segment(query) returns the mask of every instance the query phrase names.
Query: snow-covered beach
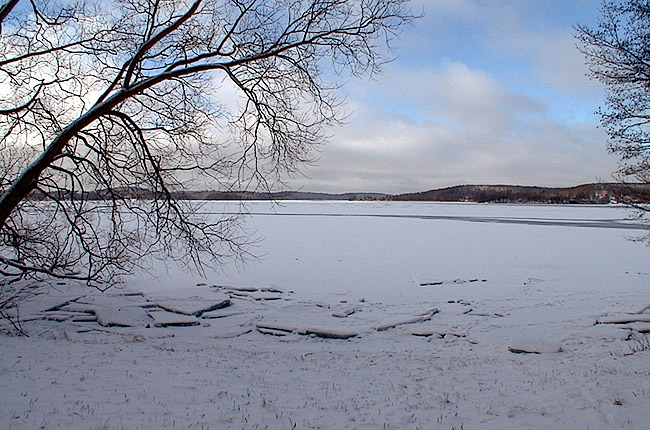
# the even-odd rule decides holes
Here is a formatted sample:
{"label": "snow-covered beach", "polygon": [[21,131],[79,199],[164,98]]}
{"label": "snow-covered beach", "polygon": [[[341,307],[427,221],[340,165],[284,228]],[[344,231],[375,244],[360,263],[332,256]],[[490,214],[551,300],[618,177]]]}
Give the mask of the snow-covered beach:
{"label": "snow-covered beach", "polygon": [[[250,202],[246,226],[259,240],[255,251],[261,259],[202,277],[170,267],[126,279],[125,286],[102,293],[66,283],[23,304],[20,315],[29,338],[0,334],[0,428],[130,429],[134,428],[273,429],[307,428],[394,429],[646,428],[650,418],[650,347],[643,332],[650,330],[649,248],[630,239],[647,233],[628,220],[629,210],[613,206],[496,205],[380,202],[291,202],[276,206],[266,202]],[[203,210],[217,214],[238,209],[236,204],[211,202]]]}

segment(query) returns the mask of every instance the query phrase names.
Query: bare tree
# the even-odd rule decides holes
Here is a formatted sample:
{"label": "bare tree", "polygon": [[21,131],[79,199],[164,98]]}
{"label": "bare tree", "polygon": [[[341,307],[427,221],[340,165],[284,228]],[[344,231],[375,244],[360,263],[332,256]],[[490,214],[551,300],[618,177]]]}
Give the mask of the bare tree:
{"label": "bare tree", "polygon": [[[579,47],[586,58],[592,77],[605,84],[607,90],[604,108],[600,110],[601,121],[609,137],[609,150],[621,157],[620,167],[617,173],[622,182],[640,182],[646,184],[650,184],[650,0],[635,0],[613,1],[603,1],[599,26],[595,29],[578,26],[576,36],[580,43]],[[640,188],[636,188],[629,202],[646,213],[649,209],[650,193],[644,192]]]}
{"label": "bare tree", "polygon": [[292,173],[310,159],[313,147],[324,141],[324,128],[339,121],[336,88],[329,77],[376,73],[395,34],[411,19],[406,0],[67,0],[9,2],[2,8],[0,46],[0,272],[8,278],[40,275],[83,280],[97,286],[105,285],[117,275],[131,272],[144,255],[161,254],[201,267],[206,255],[213,263],[243,252],[235,218],[202,217],[199,206],[175,198],[175,192],[199,184],[211,183],[224,190],[257,187]]}

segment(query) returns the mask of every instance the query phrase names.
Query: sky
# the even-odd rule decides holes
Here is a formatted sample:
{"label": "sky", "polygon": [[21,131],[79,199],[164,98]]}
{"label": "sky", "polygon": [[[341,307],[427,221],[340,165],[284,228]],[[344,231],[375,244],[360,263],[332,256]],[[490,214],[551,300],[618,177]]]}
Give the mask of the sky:
{"label": "sky", "polygon": [[347,81],[342,89],[347,117],[345,124],[328,129],[329,141],[320,147],[316,163],[304,168],[301,175],[287,181],[286,188],[323,192],[367,192],[404,193],[465,184],[499,184],[553,186],[569,186],[600,181],[611,181],[618,159],[607,152],[607,138],[596,113],[603,102],[604,88],[587,77],[587,68],[573,36],[575,25],[596,26],[601,0],[413,0],[413,11],[425,15],[406,28],[394,44],[393,61],[384,66],[382,73],[371,78]]}

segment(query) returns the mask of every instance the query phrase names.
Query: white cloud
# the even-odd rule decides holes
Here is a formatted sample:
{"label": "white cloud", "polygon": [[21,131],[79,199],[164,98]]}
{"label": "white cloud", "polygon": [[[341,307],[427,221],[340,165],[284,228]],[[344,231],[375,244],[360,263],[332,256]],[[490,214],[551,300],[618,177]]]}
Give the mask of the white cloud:
{"label": "white cloud", "polygon": [[597,82],[587,78],[588,70],[583,56],[577,48],[573,35],[567,31],[542,40],[538,51],[530,54],[537,67],[537,73],[540,79],[548,85],[559,90],[580,96],[585,95],[598,95],[602,93],[601,85]]}
{"label": "white cloud", "polygon": [[[347,126],[336,130],[331,143],[324,147],[317,167],[306,170],[310,181],[300,180],[292,182],[306,189],[325,191],[358,190],[396,193],[421,190],[466,183],[494,183],[561,186],[594,181],[614,170],[616,161],[605,152],[605,136],[591,124],[577,124],[569,126],[552,118],[543,103],[505,89],[494,77],[459,62],[443,62],[437,70],[389,70],[382,80],[367,86],[362,94],[374,94],[373,104],[364,104],[357,100],[353,100],[354,112]],[[419,113],[408,116],[408,109],[416,109]]]}
{"label": "white cloud", "polygon": [[[430,52],[434,55],[445,55],[453,59],[455,53],[460,57],[472,57],[485,56],[493,65],[504,64],[528,63],[525,70],[510,70],[514,74],[519,72],[524,75],[522,79],[537,79],[542,83],[556,89],[582,95],[600,93],[598,84],[586,78],[587,69],[582,54],[578,51],[573,34],[575,25],[589,23],[597,13],[601,0],[546,1],[542,2],[531,0],[507,0],[496,2],[488,2],[477,0],[436,1],[418,0],[413,4],[425,12],[425,16],[407,36],[404,45],[400,47],[402,51]],[[563,16],[564,9],[584,11],[582,16]],[[529,75],[528,67],[532,68],[533,77]]]}
{"label": "white cloud", "polygon": [[[437,1],[417,0],[413,6],[422,7],[426,15],[404,34],[398,60],[388,65],[382,75],[370,82],[351,81],[347,86],[352,114],[347,125],[332,131],[331,143],[324,146],[318,166],[305,170],[310,180],[298,179],[290,184],[321,191],[359,190],[364,191],[409,192],[459,184],[477,183],[564,186],[609,179],[617,160],[606,152],[606,137],[594,114],[601,96],[602,89],[585,77],[586,67],[573,39],[571,26],[581,21],[580,9],[598,8],[599,0],[546,1],[510,0],[487,2],[476,0]],[[572,16],[555,17],[558,9]]]}

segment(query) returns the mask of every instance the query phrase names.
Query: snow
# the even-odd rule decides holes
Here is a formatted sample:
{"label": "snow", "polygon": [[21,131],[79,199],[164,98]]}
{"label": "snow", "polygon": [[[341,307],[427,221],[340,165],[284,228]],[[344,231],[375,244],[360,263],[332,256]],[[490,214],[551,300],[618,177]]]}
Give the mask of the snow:
{"label": "snow", "polygon": [[157,306],[170,312],[192,316],[201,316],[202,314],[226,307],[230,305],[230,297],[226,294],[207,289],[195,289],[179,288],[167,292],[164,297],[157,297],[153,300]]}
{"label": "snow", "polygon": [[105,327],[115,326],[130,327],[136,327],[146,325],[148,317],[142,308],[134,306],[128,306],[128,304],[124,304],[123,306],[98,306],[94,311],[98,323]]}
{"label": "snow", "polygon": [[200,321],[196,317],[183,314],[180,314],[163,310],[157,310],[149,313],[149,315],[153,320],[153,325],[156,327],[188,326],[192,326],[199,325]]}
{"label": "snow", "polygon": [[[128,278],[125,286],[102,293],[75,284],[59,285],[23,304],[18,312],[28,337],[12,336],[5,321],[0,332],[0,429],[240,428],[245,429],[395,429],[646,428],[650,417],[650,345],[644,333],[650,330],[649,248],[631,239],[647,232],[635,228],[626,209],[613,206],[494,205],[413,203],[289,202],[276,207],[266,202],[251,202],[247,228],[257,233],[259,260],[208,274],[205,279],[169,266]],[[213,202],[203,210],[218,213],[236,210],[239,205]]]}

